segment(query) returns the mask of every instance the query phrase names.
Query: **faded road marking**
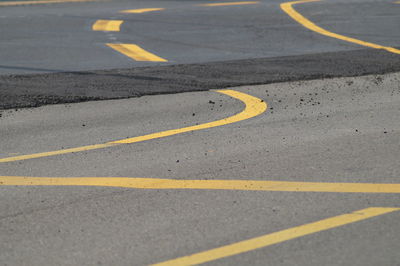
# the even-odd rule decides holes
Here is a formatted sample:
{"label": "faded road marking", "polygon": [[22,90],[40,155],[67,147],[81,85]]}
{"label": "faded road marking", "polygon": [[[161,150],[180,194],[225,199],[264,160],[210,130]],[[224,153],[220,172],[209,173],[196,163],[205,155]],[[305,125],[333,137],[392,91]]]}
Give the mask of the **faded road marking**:
{"label": "faded road marking", "polygon": [[344,183],[310,182],[275,181],[253,180],[192,180],[170,179],[119,177],[35,177],[13,176],[0,176],[0,185],[17,186],[88,186],[113,187],[143,189],[189,189],[212,190],[229,190],[252,191],[268,191],[291,192],[325,192],[348,193],[400,193],[400,184],[362,183]]}
{"label": "faded road marking", "polygon": [[227,6],[242,5],[246,5],[257,4],[260,2],[258,1],[246,1],[244,2],[226,2],[216,3],[200,4],[197,6]]}
{"label": "faded road marking", "polygon": [[125,21],[121,20],[98,20],[93,24],[92,29],[94,31],[114,31],[119,32],[120,30],[120,25]]}
{"label": "faded road marking", "polygon": [[96,0],[41,0],[37,1],[12,1],[0,2],[0,6],[14,6],[25,5],[44,4],[60,3],[77,2],[87,2],[98,1]]}
{"label": "faded road marking", "polygon": [[121,13],[143,13],[157,11],[165,10],[165,8],[144,8],[142,9],[137,9],[123,10],[119,12]]}
{"label": "faded road marking", "polygon": [[151,53],[134,44],[114,44],[108,43],[106,45],[134,60],[137,61],[142,61],[161,62],[167,62],[167,60]]}
{"label": "faded road marking", "polygon": [[269,234],[243,241],[228,245],[202,252],[156,264],[152,266],[195,265],[216,260],[254,250],[262,248],[307,235],[308,235],[353,223],[377,216],[400,210],[399,208],[372,207],[353,212],[354,213],[345,214],[329,218],[315,222],[295,227]]}
{"label": "faded road marking", "polygon": [[389,47],[384,46],[368,42],[363,41],[331,32],[328,31],[318,26],[293,9],[293,5],[297,4],[321,1],[319,0],[303,0],[299,1],[295,1],[280,4],[281,9],[285,12],[296,21],[305,27],[313,31],[323,35],[356,44],[372,48],[378,49],[382,49],[395,54],[400,54],[400,50],[395,48]]}
{"label": "faded road marking", "polygon": [[231,124],[257,116],[265,112],[267,108],[267,104],[262,100],[253,96],[240,92],[232,90],[217,90],[217,92],[224,94],[241,101],[245,104],[245,108],[239,113],[229,117],[219,120],[198,125],[164,131],[136,137],[113,141],[102,144],[98,144],[83,146],[75,148],[66,149],[47,152],[24,155],[11,157],[1,158],[0,163],[18,161],[64,154],[86,151],[105,148],[123,144],[128,144],[175,135],[183,133],[211,128]]}

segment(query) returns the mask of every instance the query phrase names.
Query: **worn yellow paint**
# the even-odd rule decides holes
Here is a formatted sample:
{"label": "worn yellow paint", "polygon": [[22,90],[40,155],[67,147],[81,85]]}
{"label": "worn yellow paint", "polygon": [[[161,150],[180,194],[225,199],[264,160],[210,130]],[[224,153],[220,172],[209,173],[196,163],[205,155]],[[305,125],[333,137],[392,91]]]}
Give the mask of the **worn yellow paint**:
{"label": "worn yellow paint", "polygon": [[345,214],[329,218],[315,222],[295,227],[269,234],[232,244],[209,250],[197,253],[187,256],[155,264],[152,266],[170,266],[195,265],[208,262],[227,257],[262,248],[300,237],[342,226],[392,212],[400,210],[400,208],[373,207],[356,211],[352,213]]}
{"label": "worn yellow paint", "polygon": [[120,140],[111,142],[115,144],[120,143],[130,143],[157,138],[165,137],[181,133],[199,130],[225,125],[237,122],[251,118],[256,116],[262,113],[267,109],[267,105],[264,101],[257,98],[244,93],[232,90],[218,90],[216,91],[240,100],[246,104],[245,109],[241,112],[233,116],[220,120],[202,124],[183,128],[170,130],[143,136],[125,139]]}
{"label": "worn yellow paint", "polygon": [[13,176],[0,176],[0,185],[40,186],[93,186],[114,187],[144,189],[191,189],[214,190],[230,190],[253,191],[269,191],[292,192],[325,192],[348,193],[400,193],[400,184],[362,183],[339,183],[317,182],[268,181],[260,180],[190,180],[168,179],[146,178],[120,177],[35,177]]}
{"label": "worn yellow paint", "polygon": [[53,151],[38,153],[23,155],[10,157],[2,158],[0,159],[0,163],[10,162],[17,161],[32,159],[37,158],[54,156],[64,154],[80,152],[92,150],[105,148],[109,147],[114,146],[113,144],[105,143],[103,144],[97,144],[84,146],[73,148],[66,149]]}
{"label": "worn yellow paint", "polygon": [[246,1],[242,2],[226,2],[214,3],[202,4],[197,5],[199,6],[227,6],[242,5],[246,5],[257,4],[260,2],[258,1]]}
{"label": "worn yellow paint", "polygon": [[151,53],[134,44],[113,44],[109,43],[106,45],[121,53],[135,60],[136,61],[142,61],[161,62],[167,62],[167,60]]}
{"label": "worn yellow paint", "polygon": [[313,31],[323,35],[356,44],[372,48],[378,49],[382,49],[395,54],[400,54],[400,50],[395,48],[384,46],[377,44],[367,42],[353,38],[338,34],[328,31],[318,26],[293,9],[293,5],[297,4],[321,1],[319,0],[302,0],[300,1],[296,1],[283,3],[280,5],[281,9],[285,12],[296,21],[305,27]]}
{"label": "worn yellow paint", "polygon": [[166,9],[164,8],[145,8],[141,9],[137,9],[123,10],[119,12],[121,13],[144,13],[156,11],[161,11]]}
{"label": "worn yellow paint", "polygon": [[13,6],[26,5],[45,4],[59,3],[78,2],[87,2],[98,1],[96,0],[41,0],[37,1],[10,1],[0,2],[0,6]]}
{"label": "worn yellow paint", "polygon": [[98,20],[93,24],[92,29],[94,31],[112,31],[119,32],[120,30],[120,25],[125,21],[121,20]]}
{"label": "worn yellow paint", "polygon": [[237,114],[220,120],[193,126],[159,132],[141,136],[119,140],[109,142],[102,144],[89,145],[80,147],[46,152],[17,156],[2,158],[0,159],[0,163],[11,162],[58,155],[92,150],[105,148],[117,145],[134,143],[154,139],[170,136],[187,132],[211,128],[226,125],[248,119],[256,116],[264,112],[267,108],[267,104],[262,100],[253,96],[240,92],[232,90],[217,90],[217,92],[224,94],[241,101],[245,104],[244,110]]}

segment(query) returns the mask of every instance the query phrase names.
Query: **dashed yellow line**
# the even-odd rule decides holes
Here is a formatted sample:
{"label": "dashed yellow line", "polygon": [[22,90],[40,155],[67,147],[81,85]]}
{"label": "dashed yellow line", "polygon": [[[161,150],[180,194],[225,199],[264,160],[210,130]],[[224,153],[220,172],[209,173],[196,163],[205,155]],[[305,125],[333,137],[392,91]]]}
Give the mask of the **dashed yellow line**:
{"label": "dashed yellow line", "polygon": [[98,144],[90,145],[74,148],[32,154],[2,158],[0,159],[0,163],[11,162],[58,155],[79,152],[92,150],[105,148],[123,144],[128,144],[175,135],[193,131],[201,130],[226,125],[254,117],[263,113],[267,108],[267,104],[262,100],[253,96],[240,92],[232,90],[217,90],[217,92],[224,94],[241,101],[245,104],[244,110],[237,114],[220,120],[206,123],[198,125],[164,131],[136,137],[113,141],[102,144]]}
{"label": "dashed yellow line", "polygon": [[258,1],[246,1],[242,2],[222,2],[216,3],[200,4],[197,6],[208,6],[212,7],[217,6],[227,6],[244,5],[248,5],[257,4],[260,2]]}
{"label": "dashed yellow line", "polygon": [[268,191],[291,192],[323,192],[346,193],[400,193],[400,184],[362,183],[338,183],[316,182],[269,181],[259,180],[189,180],[169,179],[147,178],[117,177],[35,177],[13,176],[0,176],[0,185],[15,186],[89,186],[130,188],[139,189],[188,189],[211,190],[229,190],[252,191]]}
{"label": "dashed yellow line", "polygon": [[142,61],[161,62],[167,62],[167,60],[149,52],[134,44],[114,44],[108,43],[106,45],[123,54],[128,57],[135,60],[136,61]]}
{"label": "dashed yellow line", "polygon": [[98,1],[96,0],[41,0],[37,1],[12,1],[0,2],[0,6],[15,6],[26,5],[45,4],[59,3],[78,2],[87,2]]}
{"label": "dashed yellow line", "polygon": [[195,265],[208,262],[227,257],[262,248],[300,237],[327,230],[381,215],[400,210],[400,208],[394,208],[374,207],[360,210],[347,214],[340,215],[315,222],[268,234],[258,237],[217,248],[164,262],[155,264],[152,266],[170,266]]}
{"label": "dashed yellow line", "polygon": [[292,5],[298,4],[321,1],[319,0],[302,0],[300,1],[296,1],[284,3],[280,4],[281,9],[285,12],[296,21],[305,27],[313,31],[323,35],[356,44],[372,48],[378,49],[382,49],[395,54],[400,54],[400,50],[395,48],[380,45],[360,40],[342,35],[331,32],[324,29],[318,26],[293,9]]}
{"label": "dashed yellow line", "polygon": [[164,8],[145,8],[141,9],[137,9],[123,10],[119,12],[121,13],[144,13],[156,11],[161,11],[166,9]]}
{"label": "dashed yellow line", "polygon": [[119,32],[121,24],[125,21],[122,20],[98,20],[93,24],[92,29],[94,31],[114,31]]}

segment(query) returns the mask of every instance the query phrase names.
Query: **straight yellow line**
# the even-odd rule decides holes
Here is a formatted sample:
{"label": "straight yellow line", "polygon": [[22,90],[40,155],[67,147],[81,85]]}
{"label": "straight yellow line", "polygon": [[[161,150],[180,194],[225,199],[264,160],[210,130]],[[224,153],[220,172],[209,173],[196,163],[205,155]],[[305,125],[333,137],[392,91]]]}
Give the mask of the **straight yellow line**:
{"label": "straight yellow line", "polygon": [[148,52],[137,45],[133,44],[111,44],[109,43],[106,45],[121,53],[135,60],[136,61],[141,61],[162,62],[167,62],[167,60],[157,56],[149,52]]}
{"label": "straight yellow line", "polygon": [[260,2],[258,1],[247,1],[243,2],[226,2],[216,3],[202,4],[197,5],[199,6],[227,6],[242,5],[246,5],[257,4]]}
{"label": "straight yellow line", "polygon": [[19,186],[90,186],[113,187],[143,189],[190,189],[213,190],[229,190],[252,191],[269,191],[292,192],[325,192],[348,193],[400,193],[400,184],[364,183],[338,183],[316,182],[267,181],[259,180],[187,180],[169,179],[147,178],[113,177],[35,177],[13,176],[0,176],[0,185]]}
{"label": "straight yellow line", "polygon": [[258,237],[243,241],[198,253],[164,262],[153,264],[153,266],[160,266],[195,265],[216,260],[238,254],[262,248],[286,241],[300,237],[342,226],[377,216],[400,210],[400,208],[394,208],[374,207],[364,209],[351,213],[329,218],[315,222],[268,234]]}
{"label": "straight yellow line", "polygon": [[245,104],[245,108],[239,113],[229,117],[220,120],[193,126],[159,132],[146,135],[109,142],[102,144],[91,145],[68,149],[46,152],[3,158],[0,159],[0,163],[17,161],[58,155],[70,153],[86,151],[105,148],[117,145],[134,143],[154,139],[170,136],[187,132],[206,129],[229,124],[237,122],[251,118],[261,114],[267,109],[267,104],[262,100],[253,96],[240,92],[232,90],[217,90],[217,92],[224,94],[241,101]]}
{"label": "straight yellow line", "polygon": [[319,0],[303,0],[299,1],[295,1],[280,4],[281,9],[285,12],[296,21],[305,27],[313,31],[323,35],[356,44],[372,48],[378,49],[382,49],[396,54],[400,54],[400,50],[390,47],[388,47],[372,43],[359,40],[354,38],[348,37],[328,31],[318,26],[293,9],[293,5],[297,4],[321,1]]}
{"label": "straight yellow line", "polygon": [[157,11],[165,10],[165,8],[144,8],[142,9],[137,9],[123,10],[119,12],[121,13],[143,13]]}
{"label": "straight yellow line", "polygon": [[36,158],[47,157],[65,154],[80,152],[111,147],[116,145],[105,143],[103,144],[98,144],[83,146],[79,147],[53,151],[38,153],[10,157],[2,158],[0,159],[0,163],[10,162],[17,161],[32,159]]}
{"label": "straight yellow line", "polygon": [[42,0],[38,1],[12,1],[0,2],[0,6],[14,6],[25,5],[44,4],[59,3],[78,2],[88,2],[97,1],[95,0]]}
{"label": "straight yellow line", "polygon": [[98,20],[93,24],[92,29],[94,31],[114,31],[119,32],[120,30],[120,25],[125,21],[121,20]]}

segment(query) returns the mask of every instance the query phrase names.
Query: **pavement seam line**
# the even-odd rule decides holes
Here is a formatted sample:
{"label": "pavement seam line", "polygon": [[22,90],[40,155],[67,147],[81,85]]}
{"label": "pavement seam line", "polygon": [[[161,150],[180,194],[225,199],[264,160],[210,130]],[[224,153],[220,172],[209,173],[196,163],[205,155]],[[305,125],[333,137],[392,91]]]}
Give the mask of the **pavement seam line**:
{"label": "pavement seam line", "polygon": [[188,132],[206,129],[230,124],[245,120],[259,115],[265,112],[268,106],[264,101],[256,97],[238,91],[225,89],[214,91],[224,94],[240,101],[246,106],[241,112],[226,118],[219,120],[198,125],[175,129],[158,132],[136,137],[118,140],[100,144],[96,144],[72,148],[32,154],[2,158],[0,158],[0,163],[11,162],[46,157],[78,152],[86,151],[105,148],[123,144],[129,144],[149,140],[156,139]]}
{"label": "pavement seam line", "polygon": [[212,180],[190,179],[172,179],[150,178],[120,177],[39,177],[17,176],[0,176],[0,186],[84,186],[130,188],[139,189],[186,189],[211,190],[256,191],[293,192],[321,192],[344,193],[400,193],[400,184],[378,183],[346,183],[324,182],[306,182],[284,181],[250,180],[238,180],[220,179]]}
{"label": "pavement seam line", "polygon": [[136,9],[122,10],[118,12],[121,13],[133,13],[137,14],[140,13],[144,13],[156,11],[161,11],[166,9],[164,8],[143,8],[141,9]]}
{"label": "pavement seam line", "polygon": [[257,4],[260,2],[258,1],[246,1],[242,2],[222,2],[216,3],[200,4],[196,6],[206,6],[210,7],[219,6],[229,6],[242,5],[246,5]]}
{"label": "pavement seam line", "polygon": [[121,24],[125,21],[122,20],[97,20],[92,26],[92,30],[95,31],[110,31],[119,32]]}
{"label": "pavement seam line", "polygon": [[273,245],[304,236],[331,229],[360,221],[392,212],[399,211],[400,208],[376,207],[365,208],[354,212],[333,217],[291,228],[242,241],[216,248],[171,260],[159,263],[153,264],[153,266],[191,265],[195,265],[212,261],[243,253]]}
{"label": "pavement seam line", "polygon": [[310,30],[318,33],[322,35],[337,39],[348,42],[376,49],[382,49],[395,54],[400,54],[400,50],[392,47],[383,46],[381,45],[363,41],[328,31],[318,26],[308,19],[302,15],[293,8],[293,5],[312,2],[318,2],[321,0],[302,0],[300,1],[296,1],[288,2],[280,4],[281,9],[286,13],[293,19],[306,28]]}
{"label": "pavement seam line", "polygon": [[141,61],[162,62],[167,62],[169,61],[149,52],[145,50],[139,46],[135,44],[117,44],[107,43],[106,45],[111,48],[136,61]]}

